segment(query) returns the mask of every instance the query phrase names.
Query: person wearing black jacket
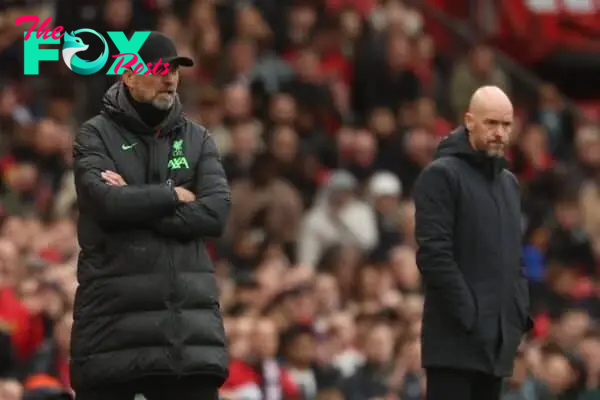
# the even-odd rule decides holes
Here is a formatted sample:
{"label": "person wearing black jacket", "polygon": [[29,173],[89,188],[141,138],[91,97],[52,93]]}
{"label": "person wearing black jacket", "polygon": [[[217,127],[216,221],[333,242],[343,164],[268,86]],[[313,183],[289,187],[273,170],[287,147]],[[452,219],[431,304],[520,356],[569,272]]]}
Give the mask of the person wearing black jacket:
{"label": "person wearing black jacket", "polygon": [[204,239],[221,236],[229,212],[230,192],[215,143],[205,128],[185,117],[176,92],[180,66],[192,66],[192,59],[178,56],[173,42],[163,34],[152,32],[138,53],[145,63],[168,62],[171,69],[164,74],[142,75],[126,69],[120,82],[113,85],[105,94],[102,113],[83,124],[74,144],[74,171],[79,210],[78,235],[81,249],[77,272],[79,284],[75,300],[71,347],[71,382],[78,400],[132,400],[136,394],[142,394],[149,400],[217,399],[219,387],[228,375],[228,359],[217,286],[211,262],[204,244]]}
{"label": "person wearing black jacket", "polygon": [[422,361],[427,373],[427,399],[493,400],[499,399],[503,377],[510,375],[522,335],[532,327],[529,311],[528,284],[521,267],[521,218],[519,184],[507,167],[503,154],[508,144],[513,118],[512,103],[498,87],[482,87],[474,94],[463,125],[440,142],[435,159],[421,174],[414,189],[416,216],[417,263],[423,278],[425,293],[422,340]]}

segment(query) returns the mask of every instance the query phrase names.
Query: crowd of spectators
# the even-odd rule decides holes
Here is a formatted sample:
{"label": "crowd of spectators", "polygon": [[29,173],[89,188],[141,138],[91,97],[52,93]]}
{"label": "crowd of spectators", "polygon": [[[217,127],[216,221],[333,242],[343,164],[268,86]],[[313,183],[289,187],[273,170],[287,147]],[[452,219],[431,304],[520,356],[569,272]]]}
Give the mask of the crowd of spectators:
{"label": "crowd of spectators", "polygon": [[[464,54],[445,54],[437,49],[419,10],[402,0],[171,0],[80,0],[76,2],[14,2],[0,14],[0,342],[0,400],[52,399],[69,390],[68,355],[73,300],[77,285],[77,211],[71,170],[72,142],[80,123],[97,112],[103,93],[117,77],[100,74],[85,77],[75,75],[61,62],[41,62],[39,76],[23,76],[23,32],[30,28],[12,23],[19,15],[53,16],[52,25],[110,31],[160,30],[174,38],[183,53],[196,59],[196,67],[183,70],[180,94],[189,115],[209,128],[217,143],[232,190],[232,213],[223,239],[208,242],[221,290],[221,305],[231,354],[230,377],[221,390],[224,398],[240,399],[259,388],[267,399],[423,400],[425,377],[420,365],[421,281],[415,260],[414,215],[411,190],[417,174],[433,157],[437,143],[458,124],[474,89],[483,84],[498,85],[509,93],[514,84],[495,61],[492,49],[477,43]],[[567,109],[558,91],[549,83],[541,87],[536,104],[519,104],[509,160],[523,190],[523,259],[531,287],[535,327],[518,353],[513,375],[507,380],[502,400],[600,400],[600,280],[597,269],[600,252],[600,129]]]}

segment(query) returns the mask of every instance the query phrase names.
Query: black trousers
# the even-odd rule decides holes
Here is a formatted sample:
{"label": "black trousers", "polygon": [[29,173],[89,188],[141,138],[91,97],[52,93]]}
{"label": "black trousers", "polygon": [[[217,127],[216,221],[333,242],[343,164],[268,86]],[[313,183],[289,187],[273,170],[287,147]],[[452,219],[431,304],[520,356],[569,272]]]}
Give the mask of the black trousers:
{"label": "black trousers", "polygon": [[218,386],[216,382],[200,377],[191,376],[178,379],[174,377],[156,377],[146,378],[130,382],[105,387],[80,389],[76,393],[75,400],[134,400],[135,396],[139,394],[144,396],[148,400],[218,400]]}
{"label": "black trousers", "polygon": [[427,400],[500,400],[502,384],[502,378],[478,372],[446,368],[428,368],[426,372],[427,374]]}

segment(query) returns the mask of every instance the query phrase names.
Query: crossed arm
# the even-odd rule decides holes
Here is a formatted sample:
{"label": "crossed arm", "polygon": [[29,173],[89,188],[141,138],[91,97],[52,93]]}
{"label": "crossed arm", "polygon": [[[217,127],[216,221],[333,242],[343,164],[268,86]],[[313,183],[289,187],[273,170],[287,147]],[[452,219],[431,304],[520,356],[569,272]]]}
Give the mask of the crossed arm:
{"label": "crossed arm", "polygon": [[76,139],[74,147],[74,161],[75,183],[81,207],[87,207],[89,212],[101,221],[112,226],[138,226],[149,227],[160,234],[182,240],[192,240],[197,238],[219,236],[222,232],[229,212],[230,192],[214,141],[207,133],[204,139],[201,154],[196,173],[197,178],[195,194],[183,188],[172,188],[166,184],[128,185],[115,171],[115,165],[109,157],[97,131],[92,127],[84,125]]}
{"label": "crossed arm", "polygon": [[[219,237],[224,231],[230,207],[230,191],[226,176],[222,166],[216,145],[210,135],[206,134],[202,146],[202,150],[196,173],[196,189],[194,194],[188,192],[190,196],[177,206],[174,212],[158,220],[153,226],[158,233],[183,240],[189,240],[206,237]],[[174,188],[178,190],[186,190],[183,188]]]}

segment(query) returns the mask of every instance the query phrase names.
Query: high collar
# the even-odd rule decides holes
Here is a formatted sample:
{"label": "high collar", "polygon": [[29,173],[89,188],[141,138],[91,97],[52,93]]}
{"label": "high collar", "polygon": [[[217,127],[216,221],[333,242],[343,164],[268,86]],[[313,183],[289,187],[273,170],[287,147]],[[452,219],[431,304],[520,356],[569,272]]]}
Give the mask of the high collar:
{"label": "high collar", "polygon": [[485,175],[492,178],[504,169],[508,167],[508,161],[503,157],[493,157],[488,155],[484,152],[475,150],[472,146],[469,140],[469,132],[465,126],[460,126],[454,131],[440,142],[436,152],[435,158],[439,158],[445,156],[452,156],[463,159],[475,168],[482,171]]}
{"label": "high collar", "polygon": [[137,101],[131,94],[130,90],[126,88],[127,89],[123,91],[126,95],[128,100],[137,113],[141,120],[147,125],[151,127],[158,127],[163,120],[168,116],[170,110],[161,110],[156,107],[151,103]]}
{"label": "high collar", "polygon": [[[127,89],[122,82],[117,82],[107,90],[102,101],[102,112],[107,114],[112,118],[122,124],[129,130],[136,134],[143,135],[150,135],[148,134],[161,135],[170,134],[173,129],[183,121],[182,106],[178,96],[176,96],[173,106],[167,111],[158,110],[151,105],[138,102],[132,99]],[[161,118],[155,117],[147,117],[152,113],[152,109]]]}

